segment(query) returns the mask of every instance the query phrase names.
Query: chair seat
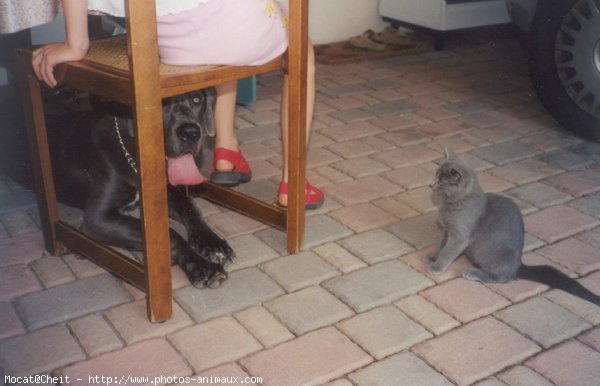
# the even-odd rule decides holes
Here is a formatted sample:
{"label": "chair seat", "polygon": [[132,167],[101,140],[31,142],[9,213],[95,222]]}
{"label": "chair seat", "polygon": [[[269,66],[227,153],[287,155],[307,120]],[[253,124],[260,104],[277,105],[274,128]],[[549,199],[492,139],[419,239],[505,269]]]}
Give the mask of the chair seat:
{"label": "chair seat", "polygon": [[[126,34],[112,37],[91,41],[89,52],[83,61],[67,63],[57,66],[56,72],[60,82],[65,85],[91,92],[102,97],[123,103],[130,104],[132,100],[130,83],[131,81]],[[257,66],[182,66],[160,65],[160,81],[161,97],[164,98],[216,85],[228,80],[234,80],[285,68],[285,54],[267,63]]]}

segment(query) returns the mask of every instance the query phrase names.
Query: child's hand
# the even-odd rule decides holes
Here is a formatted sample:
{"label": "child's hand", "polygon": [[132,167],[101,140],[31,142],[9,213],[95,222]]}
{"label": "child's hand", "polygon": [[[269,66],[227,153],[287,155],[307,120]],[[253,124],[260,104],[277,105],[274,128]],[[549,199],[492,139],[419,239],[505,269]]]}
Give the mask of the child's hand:
{"label": "child's hand", "polygon": [[83,45],[80,47],[74,47],[65,42],[66,43],[57,43],[44,46],[35,50],[32,55],[32,65],[36,75],[39,80],[43,80],[49,87],[54,87],[58,84],[53,72],[54,66],[60,63],[71,61],[77,61],[84,58],[88,49],[87,45]]}

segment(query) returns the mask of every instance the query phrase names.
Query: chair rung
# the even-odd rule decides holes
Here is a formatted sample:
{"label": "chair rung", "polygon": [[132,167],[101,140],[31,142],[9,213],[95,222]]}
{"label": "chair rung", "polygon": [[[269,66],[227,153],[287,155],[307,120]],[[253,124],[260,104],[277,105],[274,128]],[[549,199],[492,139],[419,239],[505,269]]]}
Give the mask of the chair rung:
{"label": "chair rung", "polygon": [[91,258],[96,263],[106,268],[119,277],[135,286],[140,290],[145,291],[146,285],[145,286],[144,265],[105,245],[92,239],[78,230],[67,224],[61,221],[55,222],[57,237],[64,245],[73,250]]}

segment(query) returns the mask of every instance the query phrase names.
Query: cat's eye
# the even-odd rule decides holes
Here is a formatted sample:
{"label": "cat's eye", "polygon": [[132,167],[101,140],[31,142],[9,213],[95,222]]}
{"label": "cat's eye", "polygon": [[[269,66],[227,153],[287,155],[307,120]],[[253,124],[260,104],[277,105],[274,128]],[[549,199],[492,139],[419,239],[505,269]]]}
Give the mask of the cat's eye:
{"label": "cat's eye", "polygon": [[199,104],[201,101],[202,100],[198,97],[194,97],[192,100],[195,104]]}

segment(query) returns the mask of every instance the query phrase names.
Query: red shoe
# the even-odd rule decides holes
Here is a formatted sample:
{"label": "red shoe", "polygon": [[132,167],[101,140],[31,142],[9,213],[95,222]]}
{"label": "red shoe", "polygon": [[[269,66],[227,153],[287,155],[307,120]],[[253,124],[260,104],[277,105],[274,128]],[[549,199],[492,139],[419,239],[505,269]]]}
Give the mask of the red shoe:
{"label": "red shoe", "polygon": [[211,182],[224,186],[233,187],[245,182],[250,181],[252,174],[249,165],[242,155],[241,151],[235,151],[224,148],[217,148],[214,152],[214,167],[216,170],[216,164],[218,160],[224,160],[232,163],[234,167],[232,171],[214,171],[210,177]]}
{"label": "red shoe", "polygon": [[[320,190],[312,185],[307,181],[305,181],[305,209],[310,210],[317,209],[323,205],[324,201],[324,193]],[[278,193],[288,195],[288,182],[281,181],[279,185]],[[278,202],[276,203],[282,207],[286,207]]]}

